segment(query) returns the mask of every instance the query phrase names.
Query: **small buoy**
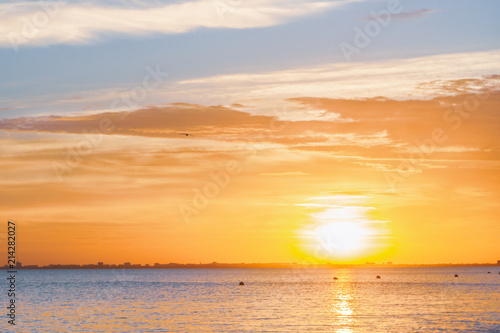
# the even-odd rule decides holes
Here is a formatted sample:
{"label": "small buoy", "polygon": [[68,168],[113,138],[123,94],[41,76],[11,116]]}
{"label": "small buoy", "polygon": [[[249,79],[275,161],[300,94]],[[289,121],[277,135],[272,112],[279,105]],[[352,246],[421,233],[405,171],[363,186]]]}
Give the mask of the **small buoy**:
{"label": "small buoy", "polygon": [[376,278],[379,279],[381,278],[378,274]]}
{"label": "small buoy", "polygon": [[458,274],[455,274],[455,277],[458,277]]}
{"label": "small buoy", "polygon": [[334,277],[333,280],[338,280],[338,278],[336,277]]}
{"label": "small buoy", "polygon": [[240,282],[239,285],[244,285],[244,282]]}

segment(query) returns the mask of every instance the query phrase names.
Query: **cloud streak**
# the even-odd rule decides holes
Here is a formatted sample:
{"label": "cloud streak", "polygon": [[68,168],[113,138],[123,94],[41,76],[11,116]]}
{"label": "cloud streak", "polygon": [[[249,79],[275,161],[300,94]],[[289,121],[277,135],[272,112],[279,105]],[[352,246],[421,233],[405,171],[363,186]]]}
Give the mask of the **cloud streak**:
{"label": "cloud streak", "polygon": [[213,28],[240,29],[268,27],[285,23],[302,16],[310,15],[342,4],[349,1],[333,2],[297,0],[287,2],[280,0],[258,0],[250,2],[242,1],[232,6],[215,1],[199,0],[158,6],[152,6],[144,2],[136,2],[134,6],[107,6],[96,3],[59,4],[55,1],[49,2],[50,6],[43,6],[34,2],[5,3],[0,5],[0,12],[4,12],[0,29],[0,46],[9,47],[14,43],[20,45],[40,46],[66,43],[77,44],[92,42],[110,34],[132,35],[163,34],[181,34],[201,28]]}
{"label": "cloud streak", "polygon": [[[404,20],[405,19],[422,18],[439,11],[435,9],[431,9],[421,8],[423,9],[412,10],[391,15],[391,18]],[[366,20],[374,20],[378,18],[377,16],[369,16],[364,18]]]}
{"label": "cloud streak", "polygon": [[[417,89],[425,82],[437,80],[454,80],[466,77],[473,78],[489,75],[496,72],[500,63],[500,50],[485,52],[460,53],[430,56],[415,58],[356,63],[355,64],[335,63],[312,67],[262,73],[256,73],[223,75],[182,81],[178,83],[180,92],[185,91],[200,94],[208,94],[207,90],[212,90],[212,96],[220,96],[222,100],[230,100],[235,101],[256,98],[286,98],[292,96],[309,96],[333,98],[367,98],[379,96],[394,98],[428,97],[443,94],[442,87],[436,87],[435,91]],[[443,93],[448,94],[449,90]]]}
{"label": "cloud streak", "polygon": [[[355,100],[306,97],[290,99],[286,102],[296,106],[291,116],[258,115],[221,106],[209,106],[179,103],[156,107],[151,107],[129,112],[111,112],[74,116],[53,116],[0,119],[0,130],[28,133],[35,132],[77,134],[94,133],[99,132],[101,122],[108,124],[109,132],[102,133],[109,136],[119,136],[169,139],[169,147],[176,150],[182,141],[182,149],[204,146],[207,150],[233,150],[235,145],[249,142],[269,147],[306,152],[325,153],[351,158],[376,159],[399,159],[401,154],[416,153],[429,135],[432,128],[444,128],[452,135],[457,125],[457,117],[465,112],[455,106],[475,95],[463,94],[455,96],[438,97],[430,100],[407,100],[401,101],[384,98],[362,99]],[[497,136],[499,92],[491,92],[483,98],[478,109],[460,121],[460,136],[454,137],[452,145],[448,144],[437,147],[435,151],[437,157],[493,159],[499,158],[492,139]],[[310,108],[323,110],[315,118],[309,112]],[[191,133],[188,138],[179,133]],[[305,113],[307,117],[301,116],[300,112]],[[343,119],[353,119],[347,122]]]}
{"label": "cloud streak", "polygon": [[[384,97],[394,99],[410,99],[476,92],[481,89],[499,89],[500,83],[497,73],[500,62],[500,49],[486,52],[474,52],[439,55],[414,58],[352,63],[327,63],[315,66],[292,68],[286,70],[256,73],[243,73],[212,76],[166,83],[159,88],[148,91],[147,105],[160,105],[165,103],[184,102],[208,105],[229,105],[234,104],[232,108],[260,114],[271,114],[277,108],[282,108],[284,99],[304,96],[342,99]],[[39,115],[60,114],[75,112],[89,114],[88,106],[95,105],[91,112],[100,113],[113,110],[108,106],[125,94],[130,94],[130,86],[115,86],[106,89],[84,90],[69,93],[65,95],[61,93],[35,96],[5,101],[3,105],[21,111],[28,110]],[[310,106],[307,113],[302,113],[302,119],[313,119],[320,115],[335,120],[338,116],[333,113],[325,114],[321,108]],[[287,111],[288,120],[296,120],[290,107]],[[348,115],[341,120],[346,122],[351,121]]]}

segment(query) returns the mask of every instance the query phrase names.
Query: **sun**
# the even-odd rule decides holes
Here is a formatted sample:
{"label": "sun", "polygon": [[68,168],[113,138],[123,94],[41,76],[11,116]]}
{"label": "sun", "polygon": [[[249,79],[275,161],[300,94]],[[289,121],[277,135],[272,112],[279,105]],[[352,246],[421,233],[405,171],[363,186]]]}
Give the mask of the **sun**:
{"label": "sun", "polygon": [[317,227],[314,232],[317,239],[321,245],[338,252],[349,253],[363,249],[366,245],[364,239],[370,235],[370,231],[361,224],[357,222],[349,222],[338,222],[330,223]]}
{"label": "sun", "polygon": [[388,247],[389,232],[385,221],[374,220],[370,214],[375,208],[367,205],[363,196],[330,196],[311,198],[313,202],[299,205],[307,208],[310,219],[307,226],[299,231],[299,237],[304,254],[312,257],[316,260],[344,262],[360,260],[376,255]]}

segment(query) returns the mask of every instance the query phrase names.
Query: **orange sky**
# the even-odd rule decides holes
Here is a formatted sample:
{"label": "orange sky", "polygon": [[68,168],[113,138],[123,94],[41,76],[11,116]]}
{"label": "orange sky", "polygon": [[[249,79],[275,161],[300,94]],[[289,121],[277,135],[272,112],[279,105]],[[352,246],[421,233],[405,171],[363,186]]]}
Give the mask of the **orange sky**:
{"label": "orange sky", "polygon": [[[335,99],[297,96],[273,101],[274,112],[260,115],[256,110],[267,100],[228,100],[228,106],[211,106],[192,104],[172,104],[144,107],[124,113],[105,113],[0,119],[2,154],[0,162],[2,217],[16,221],[18,226],[18,259],[25,264],[124,262],[144,263],[253,262],[342,262],[391,261],[398,263],[496,262],[500,258],[499,225],[500,201],[499,153],[500,94],[497,75],[475,80],[448,80],[423,83],[419,89],[433,88],[428,98],[397,100],[390,97]],[[345,245],[322,226],[339,223],[348,226]],[[352,239],[348,228],[354,224],[362,231]]]}

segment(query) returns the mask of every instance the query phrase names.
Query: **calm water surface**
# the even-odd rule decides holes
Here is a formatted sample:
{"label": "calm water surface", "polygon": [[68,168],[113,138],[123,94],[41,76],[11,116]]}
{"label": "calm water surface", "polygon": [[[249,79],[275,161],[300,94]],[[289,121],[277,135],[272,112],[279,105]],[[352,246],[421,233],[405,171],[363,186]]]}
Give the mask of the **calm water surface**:
{"label": "calm water surface", "polygon": [[[500,332],[500,266],[486,267],[430,268],[278,269],[195,269],[103,270],[23,270],[18,272],[18,314],[15,332],[413,332]],[[1,330],[7,327],[5,322],[0,325]],[[241,280],[245,285],[239,286]]]}

